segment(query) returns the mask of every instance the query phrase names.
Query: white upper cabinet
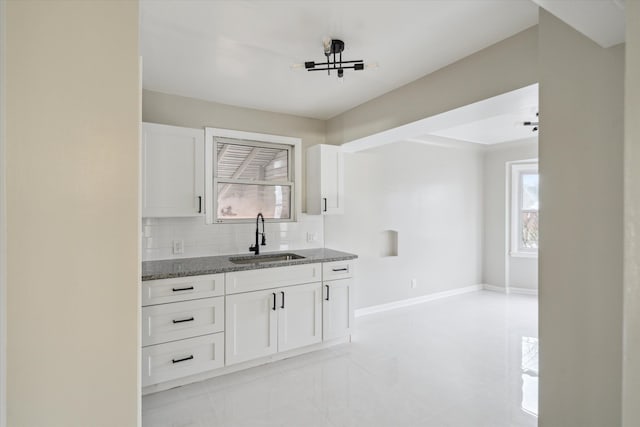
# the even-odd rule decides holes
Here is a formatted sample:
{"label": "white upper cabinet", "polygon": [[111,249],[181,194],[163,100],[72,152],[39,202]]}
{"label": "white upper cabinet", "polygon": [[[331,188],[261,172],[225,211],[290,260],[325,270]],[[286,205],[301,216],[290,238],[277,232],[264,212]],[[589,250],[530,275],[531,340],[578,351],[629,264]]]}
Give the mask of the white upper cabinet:
{"label": "white upper cabinet", "polygon": [[342,214],[344,210],[343,203],[344,183],[343,160],[343,154],[339,146],[321,144],[310,147],[307,151],[306,177],[307,179],[307,214]]}
{"label": "white upper cabinet", "polygon": [[205,180],[204,171],[204,130],[148,123],[142,123],[142,217],[187,217],[204,215],[205,202],[204,197],[204,184]]}

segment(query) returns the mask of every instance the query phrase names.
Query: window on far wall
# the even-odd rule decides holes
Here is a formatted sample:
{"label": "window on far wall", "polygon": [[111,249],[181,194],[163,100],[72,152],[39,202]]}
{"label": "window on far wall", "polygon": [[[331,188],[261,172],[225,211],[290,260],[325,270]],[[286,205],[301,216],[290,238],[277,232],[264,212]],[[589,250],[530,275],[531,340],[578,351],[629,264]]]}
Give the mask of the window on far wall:
{"label": "window on far wall", "polygon": [[265,219],[293,220],[292,210],[294,193],[294,185],[292,161],[293,145],[279,144],[221,137],[213,137],[214,165],[214,183],[213,187],[215,215],[215,222],[254,220],[258,213],[262,213]]}
{"label": "window on far wall", "polygon": [[538,162],[531,162],[529,163],[515,163],[511,165],[511,252],[511,256],[536,257],[538,252],[539,222],[539,187]]}

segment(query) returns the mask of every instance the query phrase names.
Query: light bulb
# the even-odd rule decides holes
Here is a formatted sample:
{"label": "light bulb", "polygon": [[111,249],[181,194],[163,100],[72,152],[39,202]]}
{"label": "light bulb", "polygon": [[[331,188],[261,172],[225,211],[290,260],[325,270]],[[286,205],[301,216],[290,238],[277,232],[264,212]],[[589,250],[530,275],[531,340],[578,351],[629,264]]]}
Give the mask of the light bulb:
{"label": "light bulb", "polygon": [[331,50],[332,40],[330,37],[326,37],[324,38],[323,39],[323,47],[325,55],[326,55],[330,54]]}

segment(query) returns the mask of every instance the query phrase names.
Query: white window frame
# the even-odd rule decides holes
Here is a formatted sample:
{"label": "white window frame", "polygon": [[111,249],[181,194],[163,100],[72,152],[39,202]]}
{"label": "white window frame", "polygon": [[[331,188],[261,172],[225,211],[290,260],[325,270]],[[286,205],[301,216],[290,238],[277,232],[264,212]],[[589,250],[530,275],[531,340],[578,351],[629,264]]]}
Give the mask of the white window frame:
{"label": "white window frame", "polygon": [[538,258],[538,248],[525,248],[521,246],[522,217],[521,213],[522,199],[522,175],[531,174],[538,174],[538,161],[529,161],[519,163],[511,163],[509,170],[510,171],[511,185],[510,196],[511,200],[510,219],[510,239],[511,245],[510,252],[510,256],[514,257],[531,258]]}
{"label": "white window frame", "polygon": [[[256,218],[248,219],[222,219],[217,217],[217,179],[215,175],[215,170],[217,163],[216,141],[220,139],[234,140],[226,142],[241,145],[259,146],[269,148],[280,148],[287,147],[289,151],[289,182],[291,186],[291,214],[289,219],[265,219],[266,222],[296,222],[301,214],[301,180],[301,148],[302,142],[300,138],[216,128],[205,127],[205,218],[207,224],[242,223],[254,222]],[[254,181],[250,184],[258,184],[273,185],[273,182]]]}

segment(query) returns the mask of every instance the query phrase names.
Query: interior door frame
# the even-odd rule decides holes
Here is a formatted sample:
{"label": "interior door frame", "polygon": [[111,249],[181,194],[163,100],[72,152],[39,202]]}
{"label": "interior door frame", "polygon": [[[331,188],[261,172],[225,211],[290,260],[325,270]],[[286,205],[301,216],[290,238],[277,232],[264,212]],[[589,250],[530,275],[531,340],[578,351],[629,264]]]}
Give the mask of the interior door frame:
{"label": "interior door frame", "polygon": [[7,420],[6,377],[6,339],[7,335],[6,328],[6,311],[7,307],[6,300],[6,283],[7,279],[6,272],[7,261],[6,252],[7,247],[6,236],[7,229],[6,224],[6,162],[5,137],[6,121],[5,76],[6,28],[6,2],[0,0],[0,427],[6,427]]}

